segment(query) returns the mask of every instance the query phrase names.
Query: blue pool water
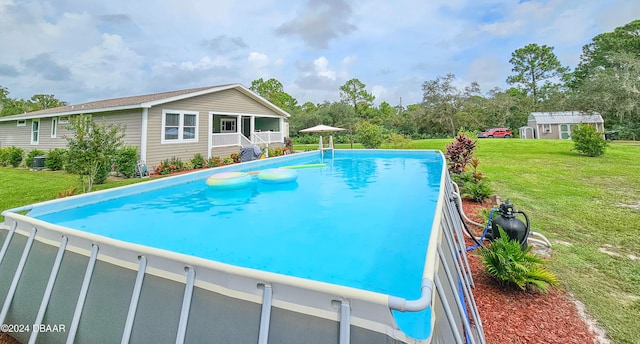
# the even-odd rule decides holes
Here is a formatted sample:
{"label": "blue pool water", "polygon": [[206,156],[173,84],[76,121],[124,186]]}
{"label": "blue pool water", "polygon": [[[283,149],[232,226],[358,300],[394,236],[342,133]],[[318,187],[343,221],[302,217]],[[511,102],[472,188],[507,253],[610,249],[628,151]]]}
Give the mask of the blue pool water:
{"label": "blue pool water", "polygon": [[[206,185],[204,179],[43,215],[35,216],[41,220],[125,241],[168,250],[240,266],[353,287],[410,299],[419,298],[427,245],[435,211],[443,162],[439,154],[432,152],[409,152],[379,155],[364,153],[337,151],[334,159],[325,159],[326,167],[298,169],[297,182],[282,184],[263,184],[256,180],[248,187],[236,190],[216,191]],[[416,338],[425,337],[425,317],[397,313],[397,321],[406,333]],[[320,163],[319,157],[296,163]]]}

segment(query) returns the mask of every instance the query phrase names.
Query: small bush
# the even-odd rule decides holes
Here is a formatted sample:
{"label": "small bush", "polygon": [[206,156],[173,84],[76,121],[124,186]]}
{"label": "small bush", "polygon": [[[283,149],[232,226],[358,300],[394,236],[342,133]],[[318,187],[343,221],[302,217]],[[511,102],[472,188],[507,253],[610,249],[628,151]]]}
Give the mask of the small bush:
{"label": "small bush", "polygon": [[58,170],[62,170],[64,167],[67,151],[61,148],[56,148],[51,150],[47,153],[47,157],[45,161],[45,168],[56,171]]}
{"label": "small bush", "polygon": [[601,133],[597,131],[595,127],[587,124],[578,124],[572,131],[571,137],[574,143],[574,149],[584,155],[592,157],[597,157],[604,154],[607,144]]}
{"label": "small bush", "polygon": [[112,169],[111,164],[105,163],[99,163],[97,172],[93,181],[94,184],[104,184],[107,180],[108,176]]}
{"label": "small bush", "polygon": [[411,140],[400,134],[392,133],[387,136],[386,141],[392,148],[397,149],[402,149],[407,148],[411,145]]}
{"label": "small bush", "polygon": [[448,169],[451,174],[459,174],[465,172],[467,166],[471,161],[473,157],[473,152],[476,147],[476,142],[464,134],[460,133],[454,140],[455,141],[446,146],[446,151],[445,156],[447,160]]}
{"label": "small bush", "polygon": [[115,166],[115,171],[127,178],[131,178],[135,176],[138,159],[138,151],[137,147],[131,146],[126,146],[117,150],[115,154],[113,159],[113,163]]}
{"label": "small bush", "polygon": [[543,292],[547,291],[549,286],[556,286],[559,282],[556,276],[552,273],[544,268],[542,259],[530,253],[531,247],[528,247],[523,251],[516,240],[511,240],[501,227],[499,229],[500,237],[493,242],[489,248],[481,248],[479,254],[486,273],[502,284],[510,284],[515,285],[524,290],[528,287],[534,287]]}
{"label": "small bush", "polygon": [[34,159],[37,156],[41,156],[46,154],[46,152],[37,149],[33,149],[27,153],[27,156],[25,160],[25,165],[30,168],[32,168],[33,167]]}
{"label": "small bush", "polygon": [[192,167],[197,169],[206,167],[206,161],[203,156],[199,153],[196,153],[192,159],[190,161],[192,165]]}
{"label": "small bush", "polygon": [[230,165],[234,163],[233,159],[230,157],[226,157],[222,159],[222,164],[225,165]]}
{"label": "small bush", "polygon": [[161,164],[156,167],[156,172],[162,175],[170,174],[184,170],[184,163],[180,160],[182,159],[175,157],[170,158],[172,159],[167,159],[161,162]]}
{"label": "small bush", "polygon": [[370,123],[364,120],[357,128],[357,139],[365,148],[370,149],[376,149],[380,147],[383,142],[383,129],[381,126]]}
{"label": "small bush", "polygon": [[233,153],[229,156],[232,158],[235,163],[239,163],[241,162],[241,158],[240,154],[236,153]]}
{"label": "small bush", "polygon": [[14,167],[18,167],[21,163],[23,159],[24,154],[24,150],[14,146],[10,146],[12,147],[7,147],[0,149],[0,165],[5,166],[10,165]]}
{"label": "small bush", "polygon": [[276,147],[278,148],[272,149],[268,149],[268,156],[270,157],[274,157],[284,155],[284,152],[282,148]]}
{"label": "small bush", "polygon": [[209,167],[217,167],[222,165],[222,159],[219,157],[211,157],[208,161],[207,163]]}
{"label": "small bush", "polygon": [[482,202],[491,195],[493,191],[487,182],[483,180],[476,182],[472,181],[463,183],[462,196],[471,198],[477,202]]}

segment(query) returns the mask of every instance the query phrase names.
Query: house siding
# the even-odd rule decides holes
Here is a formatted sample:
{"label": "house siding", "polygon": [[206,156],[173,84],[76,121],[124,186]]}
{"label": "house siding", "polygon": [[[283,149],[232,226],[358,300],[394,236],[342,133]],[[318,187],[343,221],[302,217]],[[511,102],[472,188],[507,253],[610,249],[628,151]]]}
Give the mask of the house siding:
{"label": "house siding", "polygon": [[211,152],[211,156],[214,157],[218,157],[223,158],[228,157],[232,154],[235,153],[239,154],[241,150],[241,146],[230,146],[226,147],[216,147],[212,148]]}
{"label": "house siding", "polygon": [[31,120],[26,120],[26,126],[22,127],[17,127],[17,121],[0,122],[0,147],[4,147],[15,146],[21,148],[25,150],[30,150],[37,146],[30,146],[31,124]]}
{"label": "house siding", "polygon": [[[209,113],[224,113],[255,114],[277,116],[275,112],[234,88],[223,91],[204,95],[167,103],[152,107],[148,111],[147,148],[147,165],[156,167],[162,160],[174,157],[179,158],[183,161],[188,161],[197,153],[208,156],[207,152],[209,139]],[[162,144],[162,110],[198,111],[198,142],[190,143],[180,143]],[[212,149],[212,156],[218,156],[225,157],[240,151],[240,146],[224,147]]]}
{"label": "house siding", "polygon": [[[35,149],[46,151],[57,148],[67,148],[67,138],[74,133],[68,129],[69,124],[62,124],[58,122],[56,136],[55,138],[51,137],[51,133],[53,118],[40,118],[39,143],[33,146],[30,141],[31,137],[32,120],[26,120],[26,127],[17,127],[16,121],[0,122],[0,147],[15,146],[24,149],[25,153]],[[123,140],[125,144],[138,147],[140,146],[141,138],[140,134],[141,128],[141,109],[134,112],[130,111],[122,112],[109,112],[92,115],[92,119],[98,123],[115,124],[119,124],[123,126],[125,130],[125,136]]]}

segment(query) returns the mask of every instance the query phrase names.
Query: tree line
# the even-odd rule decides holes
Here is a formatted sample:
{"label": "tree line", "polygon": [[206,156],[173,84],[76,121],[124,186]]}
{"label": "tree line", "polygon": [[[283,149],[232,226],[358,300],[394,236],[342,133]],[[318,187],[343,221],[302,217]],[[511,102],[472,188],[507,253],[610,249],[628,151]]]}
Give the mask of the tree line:
{"label": "tree line", "polygon": [[[511,55],[512,74],[505,80],[510,87],[505,90],[498,88],[483,91],[477,81],[461,88],[455,85],[455,74],[448,73],[422,83],[422,101],[408,106],[392,105],[386,102],[375,105],[375,97],[366,89],[366,85],[355,77],[339,87],[340,101],[316,103],[306,102],[302,104],[284,90],[284,86],[276,79],[259,79],[252,81],[250,89],[291,114],[290,120],[290,134],[296,138],[298,130],[319,124],[339,126],[350,130],[336,137],[343,142],[354,142],[352,134],[361,131],[399,135],[415,139],[454,136],[459,130],[476,131],[490,127],[509,127],[516,133],[520,126],[526,125],[528,114],[537,111],[596,111],[604,117],[606,130],[616,130],[620,139],[640,140],[640,20],[635,20],[610,32],[599,34],[583,47],[579,64],[573,69],[562,65],[550,46],[530,44],[515,50]],[[0,116],[32,111],[67,104],[51,95],[35,95],[29,100],[11,99],[6,88],[0,87]]]}

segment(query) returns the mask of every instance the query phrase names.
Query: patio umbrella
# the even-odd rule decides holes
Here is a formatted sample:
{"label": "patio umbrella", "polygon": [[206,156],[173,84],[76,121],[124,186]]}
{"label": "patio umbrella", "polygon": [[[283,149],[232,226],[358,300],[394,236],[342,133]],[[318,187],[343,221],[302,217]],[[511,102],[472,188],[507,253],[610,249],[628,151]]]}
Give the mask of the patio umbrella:
{"label": "patio umbrella", "polygon": [[321,124],[313,127],[308,128],[300,130],[299,132],[305,133],[318,132],[334,132],[346,130],[347,129],[342,128],[334,127]]}

